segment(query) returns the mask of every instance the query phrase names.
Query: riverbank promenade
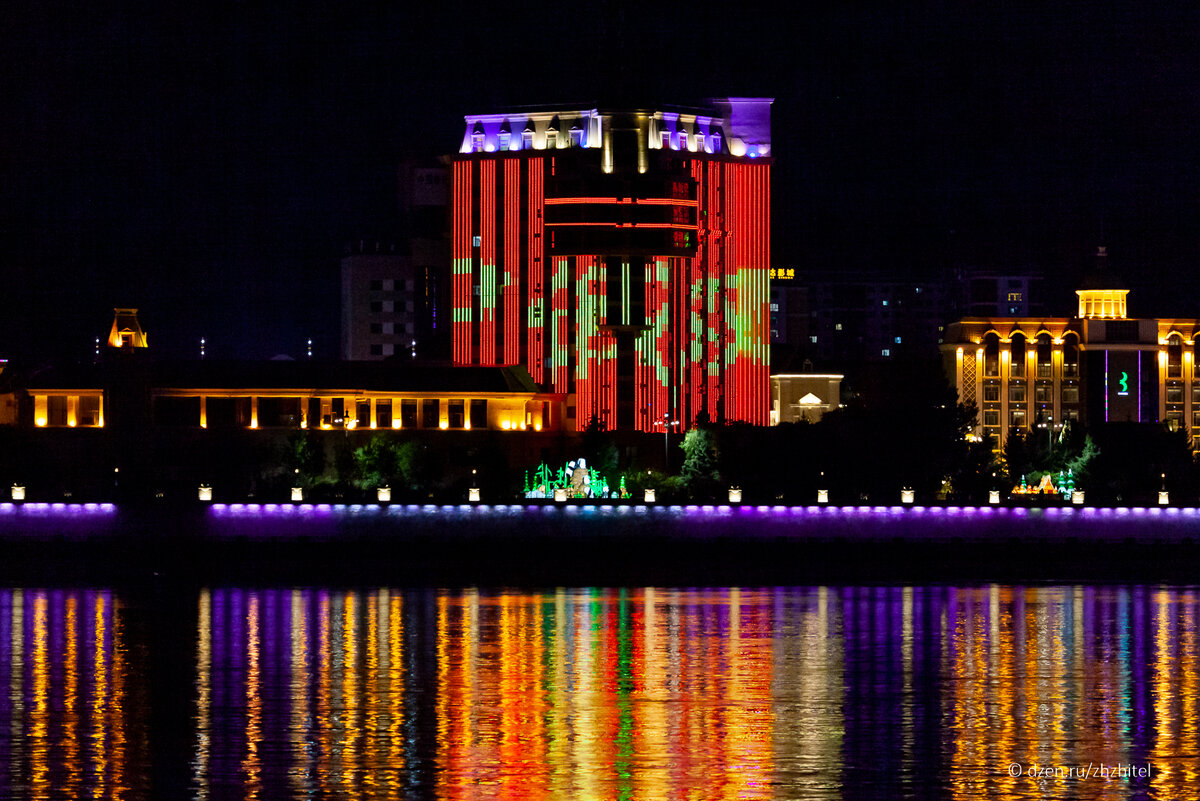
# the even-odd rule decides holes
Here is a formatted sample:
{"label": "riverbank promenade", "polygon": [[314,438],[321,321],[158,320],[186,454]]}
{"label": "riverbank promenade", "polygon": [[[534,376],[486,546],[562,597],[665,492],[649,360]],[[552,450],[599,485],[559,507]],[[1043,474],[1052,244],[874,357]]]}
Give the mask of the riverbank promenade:
{"label": "riverbank promenade", "polygon": [[0,572],[15,578],[68,578],[105,582],[162,574],[190,582],[259,581],[270,583],[383,580],[415,585],[586,583],[800,583],[815,579],[883,582],[930,581],[1183,579],[1200,569],[1200,509],[1192,507],[812,506],[561,503],[481,504],[150,504],[129,505],[105,503],[0,503]]}

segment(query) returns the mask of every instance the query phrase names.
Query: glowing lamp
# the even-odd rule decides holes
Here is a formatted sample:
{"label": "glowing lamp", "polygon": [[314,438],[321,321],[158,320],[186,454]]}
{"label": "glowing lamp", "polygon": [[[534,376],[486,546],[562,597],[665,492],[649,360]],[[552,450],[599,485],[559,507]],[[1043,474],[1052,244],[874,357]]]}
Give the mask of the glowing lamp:
{"label": "glowing lamp", "polygon": [[448,421],[444,420],[442,420],[439,424],[439,428],[442,430],[447,430],[449,426],[448,425]]}
{"label": "glowing lamp", "polygon": [[464,422],[464,430],[470,430],[471,428],[471,424],[469,420],[468,420]]}
{"label": "glowing lamp", "polygon": [[75,419],[70,419],[68,422],[69,427],[73,427],[72,428],[76,426],[76,422]]}
{"label": "glowing lamp", "polygon": [[469,502],[476,503],[480,502],[480,489],[477,487],[473,487],[468,489],[468,498]]}
{"label": "glowing lamp", "polygon": [[817,495],[817,502],[821,504],[827,504],[829,501],[829,494],[827,489],[819,489]]}
{"label": "glowing lamp", "polygon": [[[301,420],[300,424],[300,428],[303,429],[307,429],[308,425],[307,420]],[[207,427],[203,425],[202,423],[202,427]]]}
{"label": "glowing lamp", "polygon": [[1000,503],[1000,495],[999,490],[990,490],[988,499],[989,503],[994,505]]}
{"label": "glowing lamp", "polygon": [[501,425],[504,430],[511,430],[511,425],[509,421],[507,420],[503,420],[505,421],[502,421]]}
{"label": "glowing lamp", "polygon": [[47,417],[38,417],[35,422],[36,426],[41,427],[45,427],[47,424]]}
{"label": "glowing lamp", "polygon": [[1081,490],[1074,490],[1072,494],[1071,500],[1073,505],[1084,505],[1084,492]]}
{"label": "glowing lamp", "polygon": [[656,488],[645,488],[644,493],[644,503],[656,503]]}
{"label": "glowing lamp", "polygon": [[377,488],[377,499],[379,503],[389,503],[391,500],[391,491],[389,486],[385,486]]}
{"label": "glowing lamp", "polygon": [[25,501],[25,486],[14,484],[11,488],[11,497],[13,501]]}
{"label": "glowing lamp", "polygon": [[291,500],[295,502],[299,502],[303,501],[303,489],[300,487],[291,487]]}
{"label": "glowing lamp", "polygon": [[561,503],[567,501],[567,492],[565,488],[556,488],[554,491],[554,501]]}
{"label": "glowing lamp", "polygon": [[206,485],[200,485],[198,489],[198,500],[202,502],[212,502],[212,490],[210,486]]}
{"label": "glowing lamp", "polygon": [[542,426],[540,422],[534,424],[534,430],[538,432],[542,431]]}
{"label": "glowing lamp", "polygon": [[1169,505],[1169,492],[1164,490],[1158,492],[1158,505],[1163,506]]}
{"label": "glowing lamp", "polygon": [[392,425],[393,429],[400,429],[401,427],[401,422],[399,419],[395,419],[394,421],[393,419]]}
{"label": "glowing lamp", "polygon": [[906,488],[901,490],[901,502],[905,504],[912,504],[914,501],[914,490]]}
{"label": "glowing lamp", "polygon": [[736,503],[741,503],[742,499],[742,489],[730,486],[728,494],[729,501],[731,504]]}

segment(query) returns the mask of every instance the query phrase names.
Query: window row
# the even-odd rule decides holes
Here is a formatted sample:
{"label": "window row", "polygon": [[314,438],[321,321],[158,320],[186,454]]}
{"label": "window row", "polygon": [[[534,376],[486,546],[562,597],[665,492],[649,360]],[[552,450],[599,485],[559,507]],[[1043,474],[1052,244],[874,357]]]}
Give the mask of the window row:
{"label": "window row", "polygon": [[[1027,403],[1027,384],[1008,384],[1008,399],[1010,403]],[[1039,384],[1034,386],[1034,403],[1053,403],[1053,385],[1045,385]],[[1066,404],[1079,404],[1079,385],[1069,384],[1061,386],[1061,403]],[[999,402],[1001,398],[1001,388],[999,384],[984,384],[982,394],[984,402]]]}
{"label": "window row", "polygon": [[344,429],[374,428],[413,429],[485,429],[492,425],[506,430],[532,428],[540,431],[544,422],[550,418],[547,403],[526,404],[522,401],[498,404],[490,408],[488,399],[404,399],[320,398],[281,397],[157,396],[153,402],[154,423],[161,426],[197,426],[207,428],[329,428]]}

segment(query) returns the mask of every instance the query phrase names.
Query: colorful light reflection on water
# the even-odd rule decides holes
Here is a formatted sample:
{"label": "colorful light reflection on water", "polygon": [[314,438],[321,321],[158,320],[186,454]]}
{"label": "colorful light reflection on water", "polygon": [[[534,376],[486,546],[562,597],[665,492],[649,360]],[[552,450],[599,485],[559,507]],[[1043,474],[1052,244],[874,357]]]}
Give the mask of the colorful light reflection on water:
{"label": "colorful light reflection on water", "polygon": [[[150,763],[180,766],[195,798],[634,798],[1188,798],[1200,784],[1200,688],[1197,634],[1200,594],[1194,588],[988,586],[740,589],[586,589],[539,592],[211,589],[181,605],[193,611],[169,646],[153,639],[150,602],[135,609],[111,591],[0,590],[0,673],[10,684],[0,701],[0,796],[153,798]],[[187,666],[191,694],[173,721],[151,707],[146,690],[173,661]],[[187,759],[164,758],[154,734],[178,725]],[[1148,778],[1103,778],[1099,766],[1148,767]],[[1087,769],[1092,776],[1029,777],[1033,768]]]}

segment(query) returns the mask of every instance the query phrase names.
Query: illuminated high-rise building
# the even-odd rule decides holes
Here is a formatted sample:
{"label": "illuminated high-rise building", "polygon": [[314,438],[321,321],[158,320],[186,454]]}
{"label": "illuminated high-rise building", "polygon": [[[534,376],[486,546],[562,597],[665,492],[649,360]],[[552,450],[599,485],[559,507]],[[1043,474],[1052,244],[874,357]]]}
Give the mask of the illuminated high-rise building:
{"label": "illuminated high-rise building", "polygon": [[464,365],[523,365],[544,389],[568,395],[578,430],[594,418],[609,430],[662,431],[661,425],[702,420],[766,424],[769,404],[770,98],[724,98],[703,109],[664,107],[521,108],[501,114],[469,115],[459,153],[452,160],[452,306],[454,362]]}

